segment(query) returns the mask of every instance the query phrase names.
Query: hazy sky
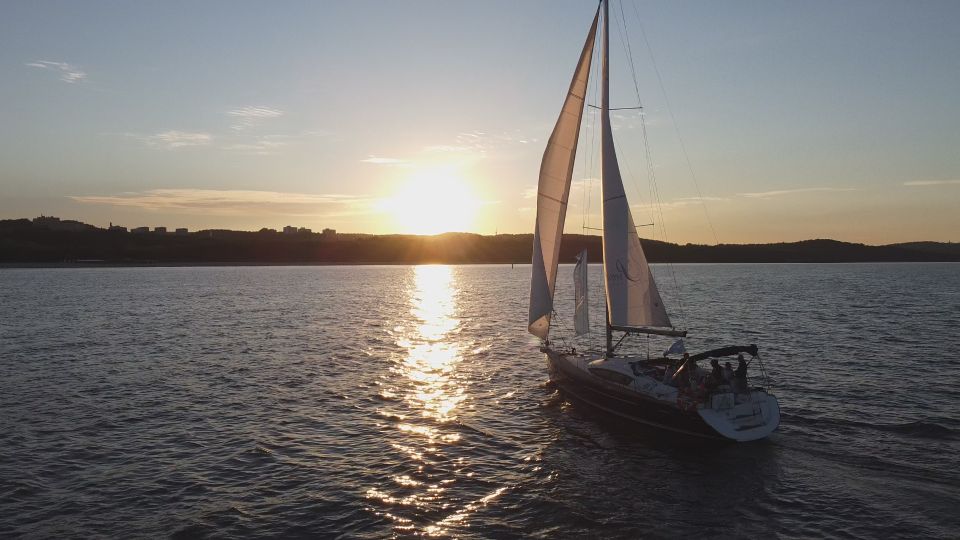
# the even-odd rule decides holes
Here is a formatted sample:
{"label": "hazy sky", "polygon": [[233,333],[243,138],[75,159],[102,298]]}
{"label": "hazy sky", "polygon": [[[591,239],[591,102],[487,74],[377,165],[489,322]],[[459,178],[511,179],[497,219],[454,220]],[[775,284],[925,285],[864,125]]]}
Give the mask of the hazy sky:
{"label": "hazy sky", "polygon": [[[252,229],[292,225],[372,233],[466,231],[532,233],[538,165],[596,6],[593,1],[547,1],[133,2],[8,0],[0,6],[0,219],[52,215],[103,225]],[[665,226],[641,229],[642,234],[679,242],[769,242],[825,237],[878,244],[914,240],[960,240],[960,1],[803,1],[625,1],[612,3],[613,106],[638,105],[625,44],[632,52]],[[615,116],[617,145],[637,223],[651,222],[651,191],[639,112],[625,109]],[[587,111],[566,231],[600,226],[594,113]]]}

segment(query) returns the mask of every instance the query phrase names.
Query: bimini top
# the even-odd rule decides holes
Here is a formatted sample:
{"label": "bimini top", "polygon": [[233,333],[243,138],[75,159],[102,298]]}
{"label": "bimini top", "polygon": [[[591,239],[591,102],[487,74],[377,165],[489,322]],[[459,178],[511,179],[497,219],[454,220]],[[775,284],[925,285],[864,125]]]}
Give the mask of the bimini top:
{"label": "bimini top", "polygon": [[690,360],[700,360],[708,358],[719,358],[744,353],[748,353],[754,357],[758,356],[758,347],[754,344],[747,346],[729,346],[707,351],[689,356]]}

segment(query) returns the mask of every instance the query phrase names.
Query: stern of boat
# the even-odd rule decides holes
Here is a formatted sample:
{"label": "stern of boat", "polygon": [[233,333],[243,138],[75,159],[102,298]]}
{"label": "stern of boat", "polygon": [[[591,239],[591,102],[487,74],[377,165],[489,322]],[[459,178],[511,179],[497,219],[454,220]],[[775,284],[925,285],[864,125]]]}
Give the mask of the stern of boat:
{"label": "stern of boat", "polygon": [[776,397],[761,390],[753,390],[747,394],[736,395],[732,393],[722,393],[711,396],[710,402],[705,404],[698,409],[699,416],[716,432],[726,438],[740,442],[764,439],[779,427],[780,417],[779,405]]}

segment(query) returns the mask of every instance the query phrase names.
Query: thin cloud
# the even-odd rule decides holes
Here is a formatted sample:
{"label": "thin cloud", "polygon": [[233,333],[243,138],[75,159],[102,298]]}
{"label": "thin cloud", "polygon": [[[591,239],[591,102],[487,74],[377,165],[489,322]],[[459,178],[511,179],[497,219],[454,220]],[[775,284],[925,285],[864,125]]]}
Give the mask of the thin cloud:
{"label": "thin cloud", "polygon": [[286,142],[277,140],[271,140],[267,138],[262,139],[249,143],[239,143],[226,145],[222,147],[225,150],[249,154],[260,155],[274,155],[278,153],[278,150],[287,144]]}
{"label": "thin cloud", "polygon": [[175,149],[187,147],[205,146],[210,144],[213,140],[212,134],[201,132],[187,132],[175,130],[172,130],[147,136],[141,136],[133,135],[138,138],[150,146],[171,149]]}
{"label": "thin cloud", "polygon": [[283,192],[243,190],[171,189],[157,189],[139,192],[127,192],[115,195],[99,196],[69,196],[74,202],[132,208],[148,211],[163,211],[188,214],[241,215],[349,215],[369,208],[372,203],[371,199],[341,194],[314,194]]}
{"label": "thin cloud", "polygon": [[[663,209],[669,209],[686,207],[701,204],[705,202],[725,202],[731,200],[727,197],[705,196],[703,197],[688,197],[678,198],[668,202],[661,203],[659,206]],[[648,207],[651,205],[644,205],[644,207]]]}
{"label": "thin cloud", "polygon": [[285,114],[282,110],[270,107],[258,106],[248,106],[227,111],[226,114],[231,117],[236,119],[236,123],[230,127],[231,129],[239,131],[253,127],[259,124],[265,120],[277,118]]}
{"label": "thin cloud", "polygon": [[409,163],[404,159],[375,156],[372,155],[367,158],[362,160],[360,162],[381,165],[397,165]]}
{"label": "thin cloud", "polygon": [[470,147],[459,145],[445,145],[442,144],[438,145],[430,145],[423,148],[423,152],[434,153],[464,153],[470,151]]}
{"label": "thin cloud", "polygon": [[59,73],[61,81],[71,84],[77,83],[87,79],[87,74],[77,66],[64,62],[58,62],[41,60],[27,63],[25,65],[30,67],[48,70]]}
{"label": "thin cloud", "polygon": [[453,151],[474,153],[483,158],[490,153],[512,145],[525,144],[538,141],[538,139],[522,136],[519,131],[495,133],[489,133],[478,130],[467,132],[461,132],[454,139],[454,143],[447,145],[436,145],[426,148],[431,149],[447,149]]}
{"label": "thin cloud", "polygon": [[233,136],[227,136],[227,140],[222,142],[220,148],[227,151],[255,155],[277,155],[285,147],[296,145],[311,139],[331,136],[331,132],[318,130],[300,132],[296,134],[270,134],[255,136],[251,136],[243,134],[237,134]]}
{"label": "thin cloud", "polygon": [[799,193],[820,192],[845,192],[856,191],[858,188],[841,187],[843,188],[831,187],[812,187],[810,188],[803,188],[783,190],[777,190],[762,192],[741,193],[738,195],[749,198],[768,198]]}
{"label": "thin cloud", "polygon": [[905,186],[924,186],[947,185],[951,185],[960,184],[960,179],[953,179],[951,180],[946,180],[924,181],[910,181],[902,183]]}

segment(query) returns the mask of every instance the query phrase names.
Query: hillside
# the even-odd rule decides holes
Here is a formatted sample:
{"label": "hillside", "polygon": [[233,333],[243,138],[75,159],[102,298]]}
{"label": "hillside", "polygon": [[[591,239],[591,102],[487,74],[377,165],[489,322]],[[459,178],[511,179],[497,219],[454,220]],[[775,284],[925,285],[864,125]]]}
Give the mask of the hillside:
{"label": "hillside", "polygon": [[[0,221],[0,263],[181,264],[221,263],[286,264],[300,263],[321,264],[528,263],[531,258],[532,234],[486,236],[467,233],[449,233],[433,236],[399,235],[337,235],[333,237],[312,233],[253,232],[212,230],[183,234],[149,232],[140,234],[91,227],[51,228],[25,219]],[[920,242],[873,246],[822,239],[788,243],[761,244],[681,245],[643,239],[644,248],[650,262],[699,263],[859,262],[884,261],[960,261],[960,243]],[[565,235],[561,246],[561,262],[572,262],[579,251],[588,248],[591,261],[601,260],[601,241],[599,236]]]}

